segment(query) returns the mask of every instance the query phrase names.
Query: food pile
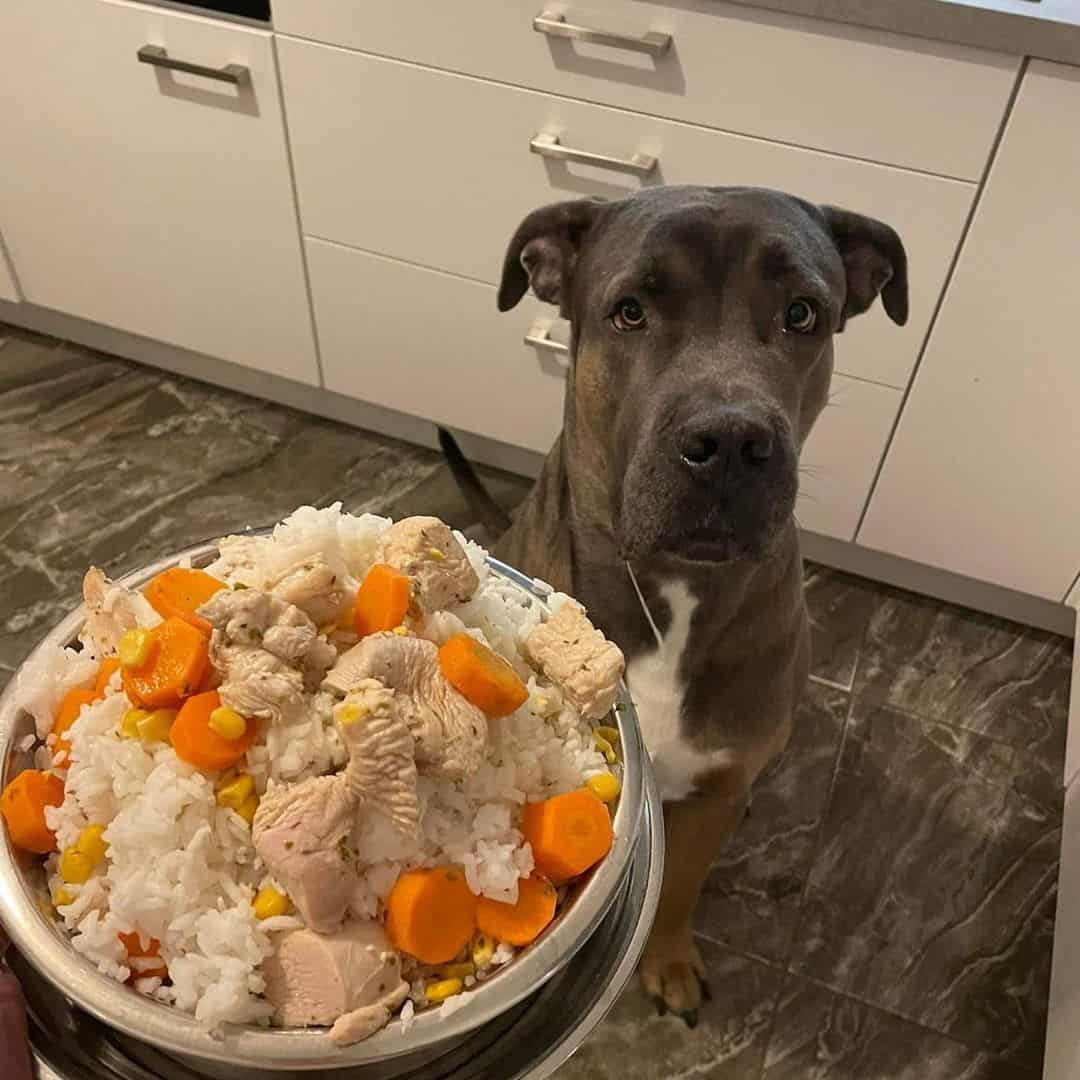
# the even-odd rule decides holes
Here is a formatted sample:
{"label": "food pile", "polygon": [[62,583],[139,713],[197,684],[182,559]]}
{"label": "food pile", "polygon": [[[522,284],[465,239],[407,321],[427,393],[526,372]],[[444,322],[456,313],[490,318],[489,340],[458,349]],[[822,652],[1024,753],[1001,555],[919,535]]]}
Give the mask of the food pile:
{"label": "food pile", "polygon": [[226,1022],[326,1027],[341,1046],[370,1036],[398,1013],[405,1028],[418,1008],[460,1008],[471,990],[539,936],[557,915],[570,883],[605,857],[613,840],[611,808],[620,791],[618,729],[602,725],[615,700],[624,660],[569,597],[551,595],[546,613],[536,600],[489,568],[483,551],[435,519],[350,516],[337,506],[299,509],[267,536],[226,536],[206,569],[178,566],[160,573],[139,593],[110,581],[94,567],[83,580],[87,617],[79,648],[41,652],[17,674],[16,700],[36,721],[22,748],[36,757],[0,794],[0,810],[14,846],[43,857],[53,906],[77,951],[133,990],[192,1013],[214,1031]]}

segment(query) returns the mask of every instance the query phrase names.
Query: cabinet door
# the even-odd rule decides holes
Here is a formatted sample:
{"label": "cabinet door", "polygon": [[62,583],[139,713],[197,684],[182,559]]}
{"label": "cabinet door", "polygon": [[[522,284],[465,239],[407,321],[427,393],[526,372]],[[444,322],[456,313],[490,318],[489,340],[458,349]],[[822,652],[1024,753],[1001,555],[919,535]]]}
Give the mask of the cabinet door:
{"label": "cabinet door", "polygon": [[[264,31],[119,0],[4,0],[0,7],[0,193],[5,239],[26,301],[308,383],[319,381],[271,35]],[[251,80],[238,85],[140,63],[136,52],[146,45],[163,48],[169,57],[214,68],[242,64]]]}
{"label": "cabinet door", "polygon": [[1080,373],[1075,316],[1077,283],[1080,278],[1080,139],[1080,69],[1036,61],[1027,72],[949,289],[858,539],[868,546],[1060,602],[1074,581],[1080,550],[1080,517],[1074,505],[1080,485]]}

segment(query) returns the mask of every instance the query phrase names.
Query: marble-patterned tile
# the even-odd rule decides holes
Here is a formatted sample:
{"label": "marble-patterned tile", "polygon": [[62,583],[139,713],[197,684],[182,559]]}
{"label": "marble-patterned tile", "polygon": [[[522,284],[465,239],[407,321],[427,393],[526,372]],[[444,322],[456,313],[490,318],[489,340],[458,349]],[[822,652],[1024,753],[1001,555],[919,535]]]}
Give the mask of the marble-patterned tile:
{"label": "marble-patterned tile", "polygon": [[858,693],[925,718],[953,724],[1029,750],[1037,763],[1059,782],[1063,765],[1072,651],[1071,643],[1050,634],[893,591],[875,610],[868,627],[856,682]]}
{"label": "marble-patterned tile", "polygon": [[691,1031],[678,1017],[658,1015],[653,1003],[644,994],[634,978],[608,1016],[571,1059],[553,1075],[559,1080],[688,1080],[692,1077],[713,1080],[748,1080],[759,1077],[773,1018],[774,1006],[784,978],[783,972],[706,941],[699,942],[714,998],[701,1006],[699,1025]]}
{"label": "marble-patterned tile", "polygon": [[1047,1006],[1061,823],[1061,791],[1027,786],[1032,759],[1023,751],[959,728],[924,720],[859,699],[855,700],[792,954],[791,969],[854,997],[1023,1066],[1035,1069],[1041,1060]]}
{"label": "marble-patterned tile", "polygon": [[805,592],[812,630],[811,675],[844,688],[851,688],[864,637],[875,608],[885,594],[881,588],[868,581],[808,562],[805,574]]}
{"label": "marble-patterned tile", "polygon": [[704,936],[751,955],[782,964],[788,959],[803,893],[834,774],[849,703],[847,693],[811,683],[798,709],[794,731],[786,752],[771,765],[754,787],[751,814],[746,818],[715,865],[706,882],[696,915],[695,930]]}
{"label": "marble-patterned tile", "polygon": [[973,1052],[960,1042],[839,994],[804,979],[791,977],[780,999],[761,1080],[1039,1080],[1038,1069],[1025,1069],[985,1053]]}

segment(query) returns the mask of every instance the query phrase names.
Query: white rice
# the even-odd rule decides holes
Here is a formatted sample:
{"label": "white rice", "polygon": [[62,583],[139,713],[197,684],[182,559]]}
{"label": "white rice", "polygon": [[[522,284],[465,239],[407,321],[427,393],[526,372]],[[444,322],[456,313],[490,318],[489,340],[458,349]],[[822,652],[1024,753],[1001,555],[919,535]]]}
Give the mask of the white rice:
{"label": "white rice", "polygon": [[[225,1023],[268,1022],[272,1009],[262,998],[261,962],[274,950],[273,935],[303,925],[294,914],[259,922],[251,910],[254,893],[267,880],[244,819],[215,803],[216,774],[205,774],[179,760],[168,743],[147,744],[118,735],[118,724],[129,704],[115,676],[103,701],[84,708],[67,736],[72,748],[63,804],[46,812],[61,849],[73,843],[87,823],[106,825],[107,859],[87,884],[64,886],[75,900],[57,909],[76,950],[118,981],[134,976],[134,989],[187,1011],[215,1030]],[[522,641],[541,618],[540,606],[488,569],[482,548],[458,535],[482,581],[471,602],[432,618],[423,632],[439,642],[464,628],[503,654],[529,682],[529,700],[513,715],[493,723],[486,761],[465,784],[420,777],[421,828],[418,840],[403,839],[378,813],[369,813],[358,826],[355,842],[364,871],[352,911],[375,918],[402,869],[452,862],[462,866],[472,891],[500,900],[516,901],[518,880],[533,870],[532,852],[514,822],[523,803],[582,786],[585,777],[608,769],[603,757],[593,747],[589,725],[523,662]],[[227,537],[208,572],[230,584],[265,587],[298,560],[320,553],[346,583],[350,597],[373,561],[377,539],[391,522],[373,515],[350,516],[336,504],[326,509],[300,508],[266,537]],[[347,756],[331,717],[331,698],[316,694],[307,715],[293,724],[271,727],[264,742],[251,747],[242,768],[252,774],[261,795],[271,783],[292,782],[337,769]],[[60,649],[40,655],[17,674],[17,702],[34,717],[39,738],[46,738],[64,692],[93,684],[97,663],[84,653]],[[129,963],[120,932],[158,940],[171,985],[139,974],[154,964]],[[47,863],[51,890],[61,887],[56,854]],[[499,945],[493,964],[507,964],[515,950]],[[401,1013],[403,1031],[411,1023],[414,1006],[410,1000]],[[452,998],[441,1007],[444,1015],[465,1003]],[[39,763],[53,756],[44,745],[37,752]]]}

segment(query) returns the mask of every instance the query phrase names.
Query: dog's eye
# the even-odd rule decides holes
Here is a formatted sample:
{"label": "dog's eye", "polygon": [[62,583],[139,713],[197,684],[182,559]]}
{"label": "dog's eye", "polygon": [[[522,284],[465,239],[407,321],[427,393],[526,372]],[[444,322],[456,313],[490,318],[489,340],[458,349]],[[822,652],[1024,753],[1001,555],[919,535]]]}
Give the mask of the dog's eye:
{"label": "dog's eye", "polygon": [[641,329],[645,325],[646,319],[645,312],[641,304],[635,298],[625,298],[619,301],[612,316],[612,321],[616,329],[623,331],[629,331]]}
{"label": "dog's eye", "polygon": [[812,333],[815,328],[817,320],[817,310],[811,301],[804,299],[797,299],[788,305],[785,315],[785,330],[803,334]]}

